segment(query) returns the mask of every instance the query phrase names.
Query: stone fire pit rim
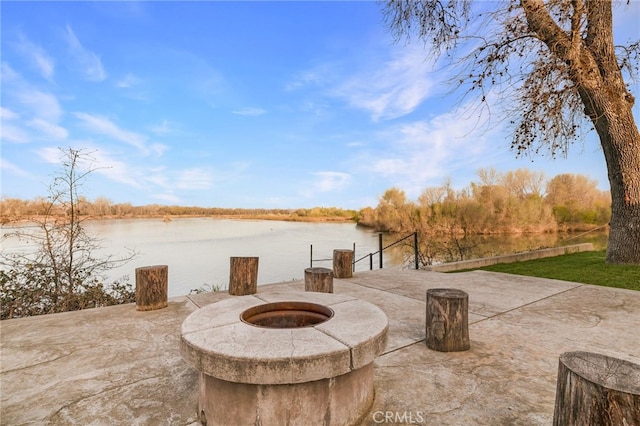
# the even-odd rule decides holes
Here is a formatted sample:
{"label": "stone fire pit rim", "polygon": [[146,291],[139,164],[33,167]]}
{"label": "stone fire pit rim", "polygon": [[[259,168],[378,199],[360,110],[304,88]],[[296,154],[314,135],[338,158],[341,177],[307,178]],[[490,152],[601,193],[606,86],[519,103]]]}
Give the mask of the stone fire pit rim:
{"label": "stone fire pit rim", "polygon": [[[346,295],[308,292],[276,292],[267,294],[233,297],[204,307],[193,313],[183,322],[181,330],[181,352],[185,361],[203,373],[230,382],[257,384],[281,384],[300,383],[324,379],[348,373],[371,363],[383,351],[386,344],[388,331],[388,319],[382,310],[373,304]],[[330,307],[334,312],[334,316],[325,322],[309,327],[285,329],[267,329],[244,323],[240,320],[240,315],[244,310],[261,304],[282,301],[298,301],[315,303]]]}

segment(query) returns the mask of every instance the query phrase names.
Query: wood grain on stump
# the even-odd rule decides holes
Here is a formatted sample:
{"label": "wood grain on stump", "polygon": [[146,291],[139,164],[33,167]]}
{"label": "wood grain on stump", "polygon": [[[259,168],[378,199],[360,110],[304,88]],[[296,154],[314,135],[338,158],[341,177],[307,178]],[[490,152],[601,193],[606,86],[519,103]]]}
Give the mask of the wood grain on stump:
{"label": "wood grain on stump", "polygon": [[426,344],[430,349],[443,352],[464,351],[470,349],[470,343],[468,329],[468,294],[463,291],[455,289],[444,289],[431,289],[427,290],[426,305]]}
{"label": "wood grain on stump", "polygon": [[640,425],[640,365],[603,355],[589,352],[569,352],[561,354],[559,360],[556,395],[553,426],[588,425]]}
{"label": "wood grain on stump", "polygon": [[151,266],[136,268],[135,272],[136,276],[136,309],[140,311],[146,311],[164,308],[168,306],[168,265],[156,265]]}
{"label": "wood grain on stump", "polygon": [[320,267],[305,268],[305,291],[333,293],[333,272],[331,269]]}
{"label": "wood grain on stump", "polygon": [[353,258],[354,254],[353,250],[345,249],[335,249],[333,252],[333,270],[335,278],[351,278],[353,274]]}
{"label": "wood grain on stump", "polygon": [[229,294],[238,296],[255,294],[257,291],[257,282],[259,257],[230,257],[230,269]]}

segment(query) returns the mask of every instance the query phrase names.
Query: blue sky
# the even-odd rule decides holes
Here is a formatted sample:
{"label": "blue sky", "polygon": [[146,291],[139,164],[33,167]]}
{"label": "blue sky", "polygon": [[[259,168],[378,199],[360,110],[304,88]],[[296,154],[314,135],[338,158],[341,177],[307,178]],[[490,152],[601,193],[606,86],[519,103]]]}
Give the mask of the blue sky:
{"label": "blue sky", "polygon": [[[441,185],[448,178],[457,189],[476,179],[476,169],[493,167],[502,172],[522,168],[544,172],[549,178],[561,173],[581,173],[597,180],[601,189],[608,189],[605,161],[594,134],[572,148],[568,159],[539,156],[518,158],[509,149],[509,137],[495,120],[479,129],[477,114],[445,82],[451,75],[425,61],[426,52],[421,43],[396,43],[384,26],[379,6],[373,2],[0,2],[2,83],[1,172],[1,196],[27,199],[47,195],[47,187],[59,167],[60,146],[90,151],[98,168],[81,189],[90,200],[102,195],[115,203],[188,205],[248,208],[291,208],[329,206],[357,209],[376,205],[384,190],[397,186],[415,200],[425,187]],[[640,2],[633,1],[630,7],[615,15],[616,39],[640,38],[637,24],[640,17]],[[632,90],[639,99],[637,83]]]}

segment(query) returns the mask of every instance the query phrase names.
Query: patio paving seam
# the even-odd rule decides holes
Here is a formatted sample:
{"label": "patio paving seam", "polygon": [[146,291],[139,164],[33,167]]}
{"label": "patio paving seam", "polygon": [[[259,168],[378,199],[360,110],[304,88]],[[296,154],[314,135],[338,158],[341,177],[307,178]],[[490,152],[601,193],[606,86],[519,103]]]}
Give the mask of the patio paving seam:
{"label": "patio paving seam", "polygon": [[470,311],[468,312],[473,313],[476,315],[483,316],[486,317],[472,323],[474,324],[479,324],[485,321],[499,317],[503,315],[511,313],[518,310],[538,303],[575,290],[585,286],[585,284],[578,284],[575,286],[555,293],[530,302],[525,303],[516,307],[500,312],[490,316],[479,314]]}

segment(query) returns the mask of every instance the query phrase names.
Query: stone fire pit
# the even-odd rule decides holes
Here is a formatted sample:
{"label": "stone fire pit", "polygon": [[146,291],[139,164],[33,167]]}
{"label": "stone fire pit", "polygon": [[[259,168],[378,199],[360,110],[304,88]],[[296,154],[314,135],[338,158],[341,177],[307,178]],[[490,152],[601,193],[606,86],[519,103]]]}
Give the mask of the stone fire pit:
{"label": "stone fire pit", "polygon": [[182,324],[181,350],[183,358],[200,372],[199,395],[199,411],[209,425],[250,424],[357,424],[368,411],[373,401],[373,362],[385,347],[388,329],[388,317],[376,306],[346,295],[304,292],[288,292],[236,297],[206,306],[190,315]]}

